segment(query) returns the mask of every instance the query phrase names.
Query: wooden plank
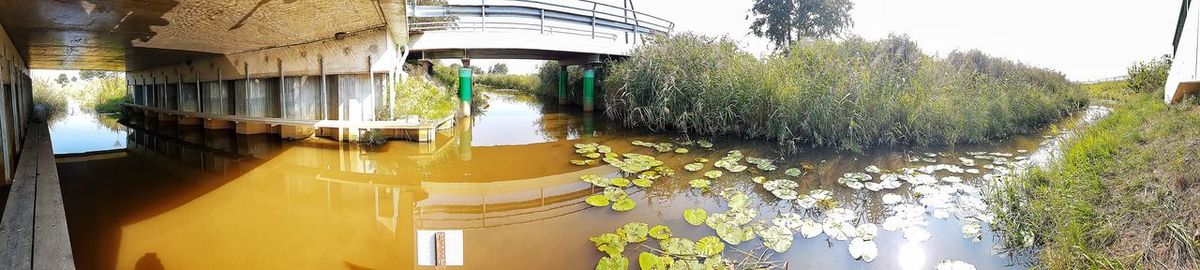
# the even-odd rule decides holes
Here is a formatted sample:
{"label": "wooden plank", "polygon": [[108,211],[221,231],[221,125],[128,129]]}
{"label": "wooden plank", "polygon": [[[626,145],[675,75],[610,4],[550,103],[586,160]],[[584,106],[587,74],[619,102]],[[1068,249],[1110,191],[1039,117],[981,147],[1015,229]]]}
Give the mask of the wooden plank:
{"label": "wooden plank", "polygon": [[32,269],[32,260],[33,253],[36,181],[39,151],[33,149],[40,145],[37,141],[39,136],[28,137],[22,151],[23,155],[19,157],[13,183],[3,216],[0,220],[0,269]]}
{"label": "wooden plank", "polygon": [[75,269],[61,189],[47,124],[43,122],[29,124],[32,133],[36,133],[39,138],[36,150],[38,174],[36,182],[36,206],[34,214],[34,224],[33,269],[58,269],[71,270]]}

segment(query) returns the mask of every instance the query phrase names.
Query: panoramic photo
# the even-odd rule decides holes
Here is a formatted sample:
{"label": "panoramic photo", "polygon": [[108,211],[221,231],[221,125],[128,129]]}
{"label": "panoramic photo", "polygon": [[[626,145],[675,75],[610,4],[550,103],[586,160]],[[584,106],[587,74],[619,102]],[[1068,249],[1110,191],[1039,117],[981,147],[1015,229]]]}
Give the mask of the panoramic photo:
{"label": "panoramic photo", "polygon": [[472,270],[476,269],[717,270],[870,269],[905,270],[1114,269],[1200,269],[1200,9],[1187,0],[684,0],[0,0],[0,270],[214,270],[219,269]]}

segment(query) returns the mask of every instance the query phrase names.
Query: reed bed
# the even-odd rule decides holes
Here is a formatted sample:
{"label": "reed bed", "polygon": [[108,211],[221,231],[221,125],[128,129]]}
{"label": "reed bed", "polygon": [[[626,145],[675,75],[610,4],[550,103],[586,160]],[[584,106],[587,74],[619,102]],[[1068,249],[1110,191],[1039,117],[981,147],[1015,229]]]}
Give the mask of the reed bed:
{"label": "reed bed", "polygon": [[944,58],[923,54],[916,43],[903,36],[894,36],[878,41],[851,38],[841,41],[817,40],[798,43],[787,52],[761,59],[741,50],[729,39],[684,33],[668,37],[659,37],[653,43],[638,48],[629,58],[611,65],[605,83],[603,101],[608,116],[630,126],[661,130],[672,130],[705,136],[729,135],[776,140],[787,150],[796,151],[803,147],[829,147],[858,152],[874,146],[958,144],[983,142],[1033,131],[1086,105],[1088,101],[1083,91],[1059,73],[990,56],[977,51],[954,52]]}

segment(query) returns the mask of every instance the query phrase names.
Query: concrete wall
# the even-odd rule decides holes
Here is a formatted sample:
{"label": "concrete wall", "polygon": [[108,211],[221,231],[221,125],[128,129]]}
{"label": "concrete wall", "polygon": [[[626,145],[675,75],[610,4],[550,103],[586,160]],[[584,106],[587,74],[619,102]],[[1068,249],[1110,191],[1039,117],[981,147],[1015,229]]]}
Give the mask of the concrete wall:
{"label": "concrete wall", "polygon": [[1179,42],[1175,52],[1172,65],[1164,91],[1163,100],[1169,103],[1178,101],[1187,94],[1196,90],[1197,83],[1193,83],[1200,81],[1200,70],[1197,68],[1200,63],[1200,31],[1200,5],[1193,5],[1189,7],[1188,14],[1181,33]]}
{"label": "concrete wall", "polygon": [[29,112],[32,107],[31,98],[32,94],[31,89],[32,84],[28,67],[27,61],[21,57],[9,36],[2,25],[0,25],[0,161],[0,170],[4,170],[0,175],[0,184],[7,184],[11,181],[22,144]]}
{"label": "concrete wall", "polygon": [[[277,47],[201,59],[145,70],[127,72],[135,102],[147,94],[151,107],[169,106],[175,103],[156,103],[163,91],[178,92],[171,86],[160,88],[154,84],[174,85],[181,82],[201,81],[204,100],[200,101],[205,113],[221,113],[260,117],[279,117],[289,119],[322,120],[327,110],[331,120],[376,120],[376,112],[382,110],[388,90],[397,77],[404,57],[402,43],[396,44],[385,27],[346,34],[343,38],[331,38],[314,42]],[[189,94],[181,94],[185,101],[177,101],[186,112],[195,98]],[[232,91],[219,90],[219,85],[227,85]],[[225,108],[226,104],[232,104],[232,111]]]}

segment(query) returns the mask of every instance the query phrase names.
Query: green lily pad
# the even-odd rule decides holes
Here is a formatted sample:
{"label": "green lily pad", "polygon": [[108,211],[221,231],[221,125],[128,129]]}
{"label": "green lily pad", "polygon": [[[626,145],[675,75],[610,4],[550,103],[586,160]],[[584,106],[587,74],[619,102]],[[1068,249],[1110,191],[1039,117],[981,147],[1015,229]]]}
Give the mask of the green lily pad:
{"label": "green lily pad", "polygon": [[710,161],[710,159],[701,157],[702,158],[698,158],[694,159],[695,162],[702,163],[706,163]]}
{"label": "green lily pad", "polygon": [[704,176],[710,179],[715,179],[721,177],[723,174],[723,172],[717,170],[713,170],[704,173]]}
{"label": "green lily pad", "polygon": [[743,229],[735,223],[731,222],[723,222],[712,224],[709,226],[716,231],[720,239],[732,245],[737,245],[744,241],[748,240],[745,234],[746,230]]}
{"label": "green lily pad", "polygon": [[693,209],[686,209],[683,214],[686,221],[690,224],[696,226],[705,223],[707,217],[707,213],[704,209],[700,208],[695,208]]}
{"label": "green lily pad", "polygon": [[690,152],[687,148],[676,148],[674,151],[675,153],[680,154],[686,154]]}
{"label": "green lily pad", "polygon": [[759,233],[759,235],[763,240],[764,246],[765,246],[777,252],[782,253],[788,250],[792,244],[793,240],[793,236],[792,231],[786,228],[778,226],[772,226]]}
{"label": "green lily pad", "polygon": [[672,232],[668,226],[662,225],[657,225],[649,229],[648,235],[656,239],[663,240],[672,237]]}
{"label": "green lily pad", "polygon": [[780,189],[784,189],[793,190],[799,187],[799,184],[794,181],[790,180],[782,179],[778,179],[774,180],[770,180],[763,184],[763,187],[769,191],[772,191]]}
{"label": "green lily pad", "polygon": [[589,154],[585,154],[584,156],[590,159],[594,159],[601,158],[602,154],[600,153],[587,153]]}
{"label": "green lily pad", "polygon": [[651,253],[645,252],[640,252],[638,261],[641,270],[666,270],[670,260],[668,257],[666,260],[658,256]]}
{"label": "green lily pad", "polygon": [[709,187],[711,183],[711,181],[706,179],[693,179],[689,181],[689,185],[693,188],[701,189],[705,189]]}
{"label": "green lily pad", "polygon": [[621,256],[614,257],[604,257],[597,263],[596,270],[628,270],[629,263],[628,258]]}
{"label": "green lily pad", "polygon": [[606,196],[599,194],[595,194],[597,195],[592,195],[586,198],[585,201],[590,205],[600,207],[607,206],[610,204],[610,200]]}
{"label": "green lily pad", "polygon": [[706,140],[698,140],[697,143],[698,146],[705,148],[711,148],[714,146],[713,143],[710,142]]}
{"label": "green lily pad", "polygon": [[707,236],[702,238],[695,242],[696,254],[705,257],[712,257],[717,255],[724,251],[725,245],[721,240],[716,237],[712,236]]}
{"label": "green lily pad", "polygon": [[704,165],[703,163],[691,163],[684,165],[684,169],[688,171],[695,172],[703,169]]}
{"label": "green lily pad", "polygon": [[611,201],[614,202],[618,201],[622,199],[627,199],[628,195],[623,189],[616,187],[608,187],[603,191],[603,195]]}
{"label": "green lily pad", "polygon": [[728,206],[732,209],[745,209],[748,205],[749,201],[749,197],[745,194],[740,192],[736,192],[732,195],[728,197]]}
{"label": "green lily pad", "polygon": [[625,242],[634,243],[642,242],[648,239],[647,238],[649,229],[647,223],[635,222],[627,223],[618,230],[625,235]]}
{"label": "green lily pad", "polygon": [[629,211],[634,208],[636,204],[633,200],[628,198],[629,197],[625,197],[612,204],[611,208],[616,211],[621,212]]}
{"label": "green lily pad", "polygon": [[681,258],[681,259],[676,260],[670,265],[669,270],[712,270],[711,268],[707,268],[697,259],[685,259]]}
{"label": "green lily pad", "polygon": [[598,187],[607,187],[611,185],[611,179],[591,174],[580,175],[580,179],[585,182],[590,183]]}
{"label": "green lily pad", "polygon": [[759,184],[761,184],[765,183],[767,178],[764,176],[756,176],[751,178],[752,182]]}
{"label": "green lily pad", "polygon": [[653,185],[653,181],[648,179],[642,178],[637,178],[632,180],[633,185],[644,188],[647,188]]}
{"label": "green lily pad", "polygon": [[610,183],[615,186],[622,187],[629,187],[631,184],[630,180],[623,178],[617,177],[619,178],[613,178],[609,180]]}
{"label": "green lily pad", "polygon": [[674,237],[659,241],[660,247],[665,253],[672,255],[681,256],[686,256],[695,255],[695,244],[693,241],[683,238]]}
{"label": "green lily pad", "polygon": [[628,243],[619,235],[615,233],[606,233],[598,236],[590,237],[589,240],[593,242],[598,250],[606,253],[610,256],[621,256],[621,253],[624,252],[625,248]]}
{"label": "green lily pad", "polygon": [[792,177],[798,177],[802,175],[803,175],[803,171],[801,169],[797,168],[790,168],[784,171],[785,174]]}
{"label": "green lily pad", "polygon": [[570,161],[571,164],[579,166],[583,166],[587,165],[587,160],[586,160],[575,159]]}

